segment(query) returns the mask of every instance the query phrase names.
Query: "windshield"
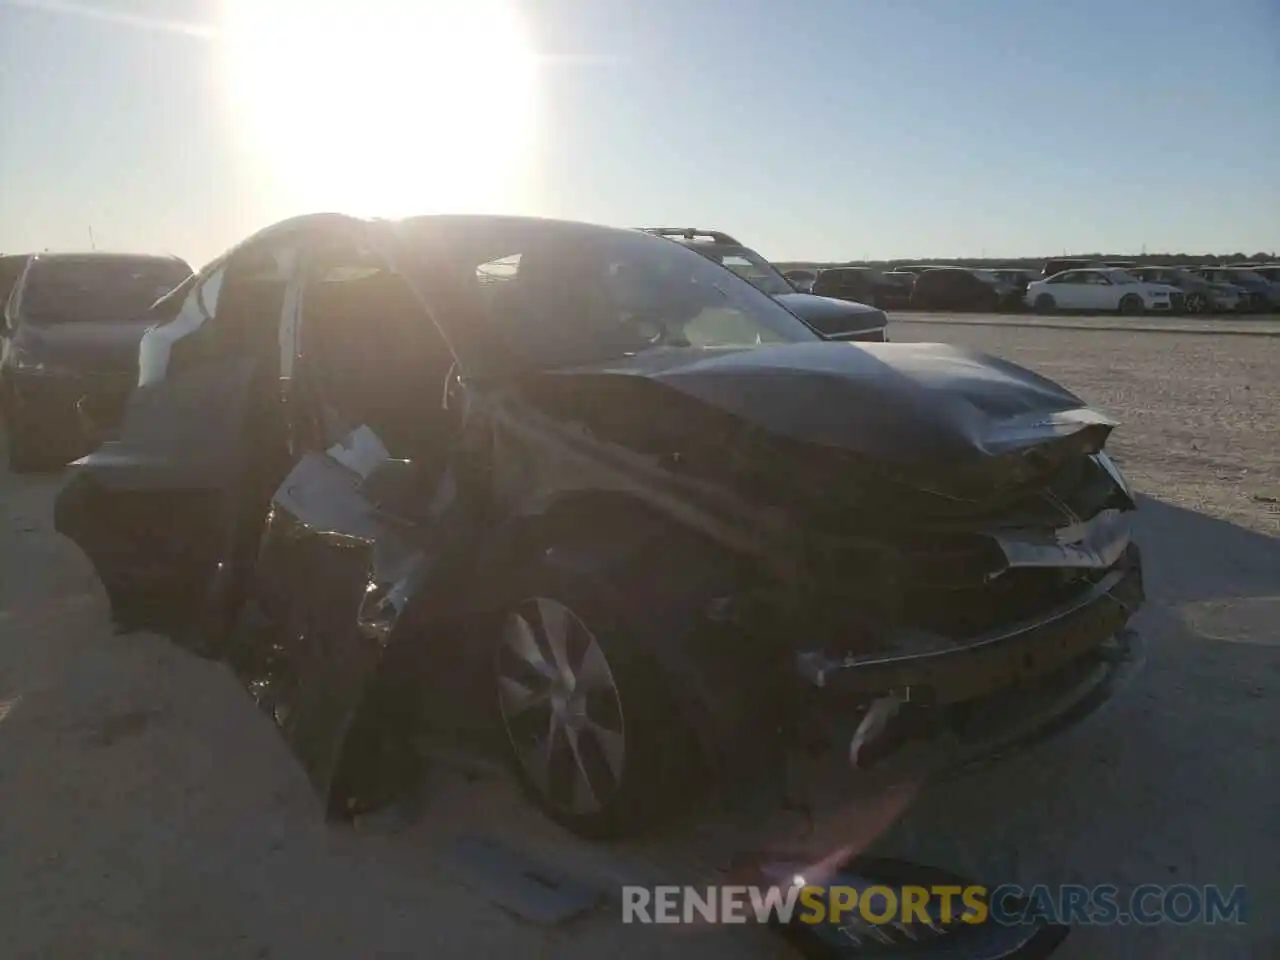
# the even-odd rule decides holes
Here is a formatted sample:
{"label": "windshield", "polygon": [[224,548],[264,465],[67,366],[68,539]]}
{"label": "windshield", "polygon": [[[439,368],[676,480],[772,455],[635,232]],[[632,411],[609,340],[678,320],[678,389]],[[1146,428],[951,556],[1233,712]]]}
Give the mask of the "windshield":
{"label": "windshield", "polygon": [[712,257],[769,296],[775,296],[797,292],[794,287],[768,261],[753,251],[744,249],[732,253],[716,255]]}
{"label": "windshield", "polygon": [[[658,347],[705,348],[750,346],[815,340],[816,334],[760,290],[683,245],[642,233],[569,223],[508,218],[435,217],[405,222],[409,242],[430,274],[424,292],[446,274],[462,295],[452,309],[436,304],[442,326],[454,341],[465,340],[483,355],[469,362],[487,365],[510,361],[520,366],[548,368],[620,358]],[[483,354],[497,350],[506,355],[502,360]]]}
{"label": "windshield", "polygon": [[190,275],[190,269],[179,260],[152,258],[98,257],[40,257],[32,264],[22,285],[19,309],[25,319],[38,324],[48,324],[140,319],[153,303]]}

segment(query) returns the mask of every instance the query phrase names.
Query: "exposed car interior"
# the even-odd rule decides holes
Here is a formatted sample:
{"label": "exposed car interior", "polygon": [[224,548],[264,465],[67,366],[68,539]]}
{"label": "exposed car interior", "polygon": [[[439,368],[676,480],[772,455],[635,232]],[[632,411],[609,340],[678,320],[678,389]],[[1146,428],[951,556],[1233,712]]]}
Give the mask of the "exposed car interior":
{"label": "exposed car interior", "polygon": [[349,253],[316,262],[304,281],[299,341],[302,377],[307,398],[323,422],[320,442],[329,446],[362,424],[373,430],[393,457],[423,463],[441,456],[457,423],[443,402],[445,384],[453,364],[451,351],[405,280],[388,269]]}

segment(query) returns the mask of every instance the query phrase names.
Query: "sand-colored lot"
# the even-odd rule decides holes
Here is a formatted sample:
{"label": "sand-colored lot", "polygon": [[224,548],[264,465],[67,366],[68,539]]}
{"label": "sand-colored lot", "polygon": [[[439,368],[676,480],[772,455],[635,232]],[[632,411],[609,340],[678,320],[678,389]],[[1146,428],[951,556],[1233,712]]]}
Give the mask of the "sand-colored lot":
{"label": "sand-colored lot", "polygon": [[[57,479],[0,478],[0,957],[210,958],[786,956],[766,934],[744,929],[708,933],[619,926],[608,909],[562,930],[534,927],[495,911],[456,880],[441,854],[450,837],[464,830],[491,830],[596,876],[656,876],[700,855],[683,837],[610,853],[568,840],[530,811],[500,775],[432,766],[422,821],[395,835],[325,827],[302,775],[226,670],[183,654],[153,635],[112,636],[105,627],[103,597],[85,560],[51,531],[50,507]],[[1280,339],[909,322],[894,326],[897,340],[948,340],[979,347],[1041,370],[1123,420],[1111,447],[1145,500],[1139,516],[1153,600],[1137,622],[1147,640],[1147,669],[1106,713],[1065,739],[978,775],[923,793],[881,843],[1008,882],[1246,884],[1252,921],[1244,928],[1091,928],[1077,931],[1060,954],[1064,959],[1280,956],[1280,807]]]}

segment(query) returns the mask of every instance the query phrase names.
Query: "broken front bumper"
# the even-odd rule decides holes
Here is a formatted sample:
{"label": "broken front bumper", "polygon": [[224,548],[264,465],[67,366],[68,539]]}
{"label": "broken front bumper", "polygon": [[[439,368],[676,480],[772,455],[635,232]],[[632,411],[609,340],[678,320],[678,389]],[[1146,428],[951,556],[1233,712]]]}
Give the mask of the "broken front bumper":
{"label": "broken front bumper", "polygon": [[1139,638],[1126,624],[1145,599],[1139,549],[1132,545],[1104,576],[1075,599],[1039,616],[948,648],[917,653],[836,660],[813,650],[800,654],[798,668],[814,687],[801,731],[824,731],[823,739],[848,745],[849,760],[861,769],[910,752],[914,763],[930,768],[962,766],[1053,735],[1079,722],[1107,702],[1143,660]]}

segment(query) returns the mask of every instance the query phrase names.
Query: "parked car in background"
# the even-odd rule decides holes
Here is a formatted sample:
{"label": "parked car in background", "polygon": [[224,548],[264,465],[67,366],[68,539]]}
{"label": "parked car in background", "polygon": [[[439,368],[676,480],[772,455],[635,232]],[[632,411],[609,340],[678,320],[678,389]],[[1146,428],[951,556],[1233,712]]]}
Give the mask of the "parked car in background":
{"label": "parked car in background", "polygon": [[850,302],[799,291],[764,257],[723,232],[690,228],[643,228],[644,232],[679,243],[730,270],[773,298],[828,340],[887,341],[887,317],[879,307],[862,302]]}
{"label": "parked car in background", "polygon": [[1263,277],[1272,283],[1280,282],[1280,264],[1270,263],[1250,265],[1247,269]]}
{"label": "parked car in background", "polygon": [[433,216],[393,222],[320,215],[269,227],[206,267],[140,347],[140,377],[118,439],[80,461],[55,502],[54,525],[93,562],[120,628],[154,630],[230,667],[283,737],[333,818],[349,820],[410,783],[421,721],[486,722],[532,800],[567,828],[594,839],[640,832],[661,816],[695,805],[706,786],[775,777],[789,749],[825,750],[854,777],[871,775],[914,738],[936,761],[912,767],[910,784],[1074,724],[1108,699],[1141,657],[1129,621],[1144,601],[1141,554],[1131,535],[1135,496],[1104,448],[1116,423],[1058,385],[1007,360],[944,344],[827,343],[771,297],[683,246],[636,231],[530,218]]}
{"label": "parked car in background", "polygon": [[1020,292],[1025,292],[1026,287],[1031,283],[1041,278],[1040,272],[1030,268],[1018,267],[1000,267],[989,270],[993,275],[1016,288]]}
{"label": "parked car in background", "polygon": [[913,288],[918,275],[911,272],[894,270],[896,271],[886,271],[882,275],[885,280],[896,285],[896,287],[906,295],[908,306],[910,292]]}
{"label": "parked car in background", "polygon": [[811,291],[820,296],[871,304],[881,309],[901,309],[910,305],[911,288],[908,283],[874,268],[855,266],[843,266],[820,269]]}
{"label": "parked car in background", "polygon": [[1230,284],[1214,283],[1187,270],[1174,267],[1143,266],[1126,272],[1145,282],[1171,286],[1183,291],[1186,312],[1192,314],[1211,312],[1240,312],[1248,309],[1250,301],[1247,292],[1240,287]]}
{"label": "parked car in background", "polygon": [[931,310],[994,311],[1018,305],[1021,292],[1011,283],[997,277],[992,271],[976,268],[952,267],[933,267],[925,270],[919,274],[913,286],[910,301],[912,309]]}
{"label": "parked car in background", "polygon": [[86,452],[85,423],[109,430],[115,423],[136,380],[139,342],[151,321],[148,312],[153,303],[192,274],[189,264],[175,257],[106,254],[38,254],[29,256],[4,308],[0,365],[0,408],[7,426],[9,466],[19,472],[60,465]]}
{"label": "parked car in background", "polygon": [[1027,305],[1042,313],[1060,310],[1138,314],[1146,312],[1179,313],[1184,309],[1182,292],[1169,285],[1145,282],[1118,268],[1099,267],[1064,271],[1029,285],[1025,295]]}
{"label": "parked car in background", "polygon": [[817,275],[815,271],[803,269],[794,269],[783,272],[783,275],[788,281],[798,292],[805,293],[810,293],[815,279]]}
{"label": "parked car in background", "polygon": [[1255,312],[1268,312],[1280,309],[1280,284],[1273,283],[1264,276],[1252,270],[1237,268],[1207,265],[1191,270],[1194,274],[1215,283],[1230,284],[1244,289],[1250,297],[1250,309]]}

